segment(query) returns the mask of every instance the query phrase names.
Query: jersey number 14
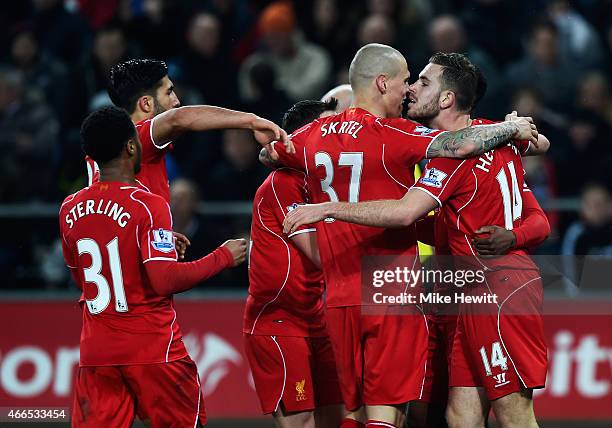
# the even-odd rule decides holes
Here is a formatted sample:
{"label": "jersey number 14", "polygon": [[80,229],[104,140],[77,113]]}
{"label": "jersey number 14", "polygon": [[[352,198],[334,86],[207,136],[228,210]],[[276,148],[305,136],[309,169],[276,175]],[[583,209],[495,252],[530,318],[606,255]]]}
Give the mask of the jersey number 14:
{"label": "jersey number 14", "polygon": [[513,222],[521,217],[522,211],[522,198],[521,191],[518,184],[517,176],[513,161],[509,161],[507,165],[510,173],[511,181],[510,186],[505,170],[502,168],[497,175],[496,178],[499,184],[503,202],[504,210],[504,217],[505,227],[508,231],[513,229]]}

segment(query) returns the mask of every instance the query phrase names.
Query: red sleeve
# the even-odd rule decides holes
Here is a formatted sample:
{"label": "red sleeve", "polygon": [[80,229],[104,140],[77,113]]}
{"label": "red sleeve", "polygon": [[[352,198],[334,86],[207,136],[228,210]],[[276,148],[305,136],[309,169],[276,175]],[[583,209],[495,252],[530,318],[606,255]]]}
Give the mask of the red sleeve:
{"label": "red sleeve", "polygon": [[288,154],[283,143],[277,141],[273,143],[276,150],[279,156],[279,161],[282,165],[300,170],[301,171],[306,171],[306,164],[305,141],[314,123],[315,122],[308,124],[292,133],[289,137],[293,143],[295,150],[295,154]]}
{"label": "red sleeve", "polygon": [[149,280],[154,290],[161,295],[168,295],[185,291],[190,289],[197,284],[208,279],[223,270],[233,265],[233,257],[230,251],[224,247],[218,247],[216,250],[204,257],[193,262],[179,263],[175,261],[157,261],[145,264],[145,268]]}
{"label": "red sleeve", "polygon": [[[273,194],[273,202],[271,205],[272,212],[278,224],[282,224],[288,212],[300,205],[308,203],[308,199],[306,187],[306,175],[302,172],[286,168],[282,168],[273,172],[270,180],[271,186],[271,191]],[[289,238],[302,233],[316,232],[316,229],[311,225],[303,225],[287,237]]]}
{"label": "red sleeve", "polygon": [[390,119],[377,122],[383,126],[386,136],[384,140],[389,142],[394,152],[393,156],[403,160],[408,167],[414,165],[427,157],[428,148],[437,136],[445,131],[435,129],[431,129],[408,120],[400,119]]}
{"label": "red sleeve", "polygon": [[233,265],[233,257],[226,247],[220,247],[205,257],[193,262],[185,263],[178,263],[174,236],[172,230],[172,220],[169,206],[162,197],[143,192],[137,192],[132,196],[139,201],[143,208],[143,216],[138,225],[139,229],[138,233],[141,255],[148,278],[154,290],[161,295],[167,295],[187,290],[202,281],[216,274],[227,267]]}
{"label": "red sleeve", "polygon": [[421,177],[413,187],[427,193],[431,196],[442,206],[442,201],[449,199],[463,183],[465,175],[471,170],[465,166],[467,160],[444,158],[437,158],[431,160],[427,165]]}
{"label": "red sleeve", "polygon": [[172,219],[169,206],[164,199],[158,196],[143,192],[135,192],[132,197],[140,202],[143,208],[141,220],[138,225],[138,243],[140,248],[142,260],[145,264],[150,261],[162,260],[169,261],[176,261],[178,257],[175,245],[175,241],[172,229]]}
{"label": "red sleeve", "polygon": [[172,142],[170,141],[160,144],[156,143],[153,139],[153,130],[155,118],[139,122],[135,125],[142,148],[142,162],[147,163],[155,159],[164,155],[167,149],[171,147]]}
{"label": "red sleeve", "polygon": [[530,189],[525,185],[522,192],[522,206],[523,220],[520,226],[512,230],[516,237],[515,248],[528,248],[536,246],[544,242],[550,233],[550,225],[546,216]]}
{"label": "red sleeve", "polygon": [[525,156],[526,155],[531,145],[531,142],[527,140],[513,140],[513,145],[518,148],[520,155]]}
{"label": "red sleeve", "polygon": [[90,186],[94,183],[99,182],[100,174],[99,168],[96,162],[88,156],[86,156],[85,159],[88,178],[88,186]]}

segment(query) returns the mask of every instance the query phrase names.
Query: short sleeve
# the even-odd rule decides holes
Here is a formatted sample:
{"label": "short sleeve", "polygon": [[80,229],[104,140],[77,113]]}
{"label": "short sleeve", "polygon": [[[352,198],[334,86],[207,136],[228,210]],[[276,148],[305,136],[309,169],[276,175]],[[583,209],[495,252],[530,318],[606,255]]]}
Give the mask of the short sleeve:
{"label": "short sleeve", "polygon": [[145,192],[136,192],[132,197],[142,204],[141,218],[138,224],[139,229],[137,234],[142,259],[144,263],[157,260],[176,261],[178,257],[175,245],[174,235],[172,231],[172,219],[169,206],[162,198],[148,193],[146,197],[139,197]]}
{"label": "short sleeve", "polygon": [[61,234],[61,242],[64,261],[67,267],[71,269],[77,269],[77,261],[75,255],[73,251],[69,246],[63,232]]}
{"label": "short sleeve", "polygon": [[95,183],[99,182],[100,174],[99,168],[97,164],[93,159],[86,155],[85,159],[88,179],[88,187]]}
{"label": "short sleeve", "polygon": [[384,129],[385,141],[394,142],[391,147],[394,152],[394,156],[397,156],[402,159],[409,165],[413,165],[426,158],[429,147],[436,137],[445,131],[428,128],[411,121],[403,119],[393,119],[380,122]]}
{"label": "short sleeve", "polygon": [[[273,172],[271,179],[271,189],[273,194],[274,202],[272,205],[272,212],[278,224],[282,224],[287,214],[300,205],[308,203],[308,198],[306,180],[306,176],[303,172],[287,168],[283,168]],[[303,225],[288,236],[291,237],[303,233],[316,232],[316,229],[310,225]]]}
{"label": "short sleeve", "polygon": [[171,146],[172,142],[170,141],[160,144],[156,143],[153,138],[153,129],[155,121],[155,118],[139,122],[135,125],[142,148],[142,161],[145,163],[149,162],[164,155],[167,149]]}
{"label": "short sleeve", "polygon": [[413,187],[419,190],[427,193],[437,201],[441,207],[443,202],[452,196],[462,183],[466,174],[470,169],[466,167],[466,160],[443,158],[437,158],[430,161],[427,165],[421,177]]}
{"label": "short sleeve", "polygon": [[529,150],[531,146],[531,142],[527,140],[515,140],[511,143],[518,149],[521,156],[525,156]]}
{"label": "short sleeve", "polygon": [[274,147],[279,156],[279,161],[282,165],[302,171],[306,171],[306,158],[305,147],[306,139],[314,123],[310,123],[297,130],[289,136],[295,148],[295,153],[291,154],[287,153],[284,144],[278,141],[274,142]]}

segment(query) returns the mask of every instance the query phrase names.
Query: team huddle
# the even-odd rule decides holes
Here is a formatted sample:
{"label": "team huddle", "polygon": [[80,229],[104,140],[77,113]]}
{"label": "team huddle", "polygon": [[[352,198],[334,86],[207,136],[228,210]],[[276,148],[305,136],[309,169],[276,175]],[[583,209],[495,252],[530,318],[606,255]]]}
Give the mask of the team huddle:
{"label": "team huddle", "polygon": [[[537,266],[527,257],[527,249],[545,240],[550,230],[546,217],[525,182],[521,156],[543,154],[550,144],[530,120],[512,113],[499,123],[470,116],[486,89],[486,81],[476,67],[462,54],[435,54],[412,85],[406,59],[390,45],[370,44],[357,51],[349,70],[350,85],[317,101],[300,101],[284,115],[282,127],[255,115],[211,106],[180,106],[163,61],[131,59],[112,68],[109,92],[114,105],[91,113],[80,128],[90,181],[89,186],[65,199],[59,217],[65,261],[82,293],[83,322],[80,363],[76,380],[73,425],[130,427],[136,416],[156,427],[206,425],[206,415],[196,367],[183,345],[172,296],[246,260],[246,240],[228,240],[209,255],[192,262],[180,262],[189,244],[188,238],[172,231],[165,153],[172,148],[172,141],[184,132],[228,128],[250,128],[262,149],[259,160],[273,170],[254,195],[249,258],[249,291],[243,322],[244,346],[261,406],[282,427],[485,427],[491,408],[502,427],[537,427],[533,406],[533,390],[545,386],[547,360],[541,315],[542,285]],[[403,261],[412,271],[422,268],[417,240],[433,245],[436,253],[458,257],[452,269],[469,268],[484,271],[482,287],[463,287],[462,295],[482,294],[483,287],[496,298],[477,305],[458,303],[439,311],[417,304],[387,304],[374,310],[364,291],[364,260],[374,257]],[[435,284],[427,293],[454,294],[457,288]],[[415,181],[415,168],[425,159],[430,159],[419,179]]]}

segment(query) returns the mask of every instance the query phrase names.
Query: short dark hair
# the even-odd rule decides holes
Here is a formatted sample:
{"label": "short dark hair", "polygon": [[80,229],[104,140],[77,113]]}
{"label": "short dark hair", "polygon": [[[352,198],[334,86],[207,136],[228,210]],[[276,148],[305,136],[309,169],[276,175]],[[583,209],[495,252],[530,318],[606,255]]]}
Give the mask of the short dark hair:
{"label": "short dark hair", "polygon": [[82,124],[80,133],[84,152],[95,161],[99,164],[103,165],[119,157],[123,149],[126,145],[128,141],[136,136],[136,131],[133,123],[130,117],[125,110],[112,106],[108,106],[95,111],[88,115]]}
{"label": "short dark hair", "polygon": [[306,100],[295,103],[284,115],[282,121],[282,127],[286,132],[291,133],[318,118],[324,111],[335,111],[338,104],[338,100],[332,97],[328,101]]}
{"label": "short dark hair", "polygon": [[114,65],[111,70],[108,92],[111,99],[115,105],[124,109],[129,113],[133,113],[136,107],[136,102],[142,95],[155,95],[155,91],[160,87],[161,81],[168,73],[168,68],[165,62],[153,59],[133,59]]}
{"label": "short dark hair", "polygon": [[441,85],[441,90],[449,90],[454,92],[458,110],[462,112],[471,112],[479,99],[485,93],[481,91],[486,89],[486,82],[484,87],[481,86],[485,81],[481,81],[479,75],[484,77],[464,54],[456,53],[446,53],[438,52],[429,59],[429,63],[436,64],[442,66]]}

